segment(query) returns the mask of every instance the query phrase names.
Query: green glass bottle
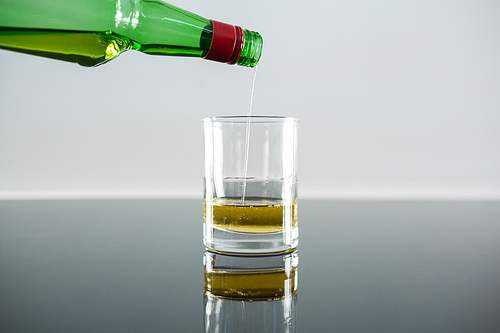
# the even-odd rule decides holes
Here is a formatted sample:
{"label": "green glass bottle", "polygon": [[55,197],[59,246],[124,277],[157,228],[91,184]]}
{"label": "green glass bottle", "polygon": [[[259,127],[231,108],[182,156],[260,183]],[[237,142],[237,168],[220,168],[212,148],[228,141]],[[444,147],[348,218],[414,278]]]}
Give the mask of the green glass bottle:
{"label": "green glass bottle", "polygon": [[255,67],[261,56],[263,42],[260,34],[240,27],[204,18],[159,0],[0,0],[0,48],[77,63],[84,66],[97,66],[115,58],[123,52],[132,49],[148,54],[193,57],[250,67]]}

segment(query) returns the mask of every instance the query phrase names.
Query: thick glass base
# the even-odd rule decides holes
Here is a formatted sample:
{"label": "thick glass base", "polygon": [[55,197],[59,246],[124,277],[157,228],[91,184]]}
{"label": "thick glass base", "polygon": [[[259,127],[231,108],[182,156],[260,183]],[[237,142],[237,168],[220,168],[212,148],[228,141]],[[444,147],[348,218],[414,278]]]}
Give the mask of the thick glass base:
{"label": "thick glass base", "polygon": [[297,247],[299,234],[298,227],[293,228],[288,232],[284,232],[268,233],[264,234],[260,233],[243,233],[212,227],[204,222],[204,246],[216,252],[243,254],[257,254],[278,253],[292,251]]}

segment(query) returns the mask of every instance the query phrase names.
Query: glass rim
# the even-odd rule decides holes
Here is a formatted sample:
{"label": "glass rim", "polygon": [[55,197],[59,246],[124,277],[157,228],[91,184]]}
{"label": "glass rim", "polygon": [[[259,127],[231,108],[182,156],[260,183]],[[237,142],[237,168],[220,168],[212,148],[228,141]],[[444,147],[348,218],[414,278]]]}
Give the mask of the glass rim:
{"label": "glass rim", "polygon": [[202,120],[205,121],[215,122],[232,123],[246,123],[249,121],[253,123],[279,123],[289,121],[300,122],[297,118],[285,116],[267,115],[254,115],[250,116],[246,115],[239,115],[235,116],[227,115],[222,116],[217,116],[207,117]]}

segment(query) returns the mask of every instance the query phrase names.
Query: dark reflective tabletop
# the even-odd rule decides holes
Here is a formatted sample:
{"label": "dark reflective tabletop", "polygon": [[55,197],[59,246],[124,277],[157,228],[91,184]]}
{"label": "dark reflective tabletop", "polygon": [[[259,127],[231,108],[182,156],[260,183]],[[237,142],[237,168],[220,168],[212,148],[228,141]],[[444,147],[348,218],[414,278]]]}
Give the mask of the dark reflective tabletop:
{"label": "dark reflective tabletop", "polygon": [[[0,332],[203,332],[207,319],[207,298],[204,294],[204,249],[202,243],[203,200],[40,200],[36,201],[0,201]],[[500,332],[500,203],[477,201],[342,201],[300,200],[299,205],[300,240],[297,255],[300,259],[297,270],[298,282],[293,307],[294,328],[299,332]]]}

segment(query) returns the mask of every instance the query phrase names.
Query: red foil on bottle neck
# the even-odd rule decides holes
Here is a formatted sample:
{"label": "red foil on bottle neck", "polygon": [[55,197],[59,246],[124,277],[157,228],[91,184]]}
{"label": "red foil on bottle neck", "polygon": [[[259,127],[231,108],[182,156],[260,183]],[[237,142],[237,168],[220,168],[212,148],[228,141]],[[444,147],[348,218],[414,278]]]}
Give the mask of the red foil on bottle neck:
{"label": "red foil on bottle neck", "polygon": [[213,34],[211,46],[205,59],[232,64],[236,63],[242,51],[244,43],[244,30],[240,27],[212,20],[213,28]]}

